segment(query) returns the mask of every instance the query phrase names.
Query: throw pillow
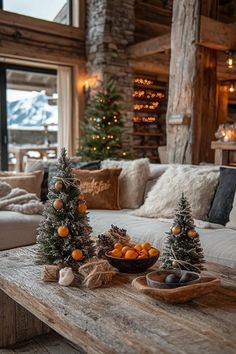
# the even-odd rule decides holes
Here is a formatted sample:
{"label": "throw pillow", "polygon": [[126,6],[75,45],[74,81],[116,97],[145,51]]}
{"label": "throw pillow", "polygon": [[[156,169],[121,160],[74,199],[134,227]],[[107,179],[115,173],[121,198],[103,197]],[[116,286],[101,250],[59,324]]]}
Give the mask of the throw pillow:
{"label": "throw pillow", "polygon": [[122,169],[104,169],[92,171],[86,170],[76,169],[74,171],[75,175],[80,181],[80,188],[81,192],[84,196],[88,208],[95,209],[108,209],[115,210],[120,209],[119,202],[119,184],[118,179]]}
{"label": "throw pillow", "polygon": [[140,158],[142,159],[130,160],[106,160],[102,161],[101,166],[103,168],[123,168],[119,178],[119,183],[120,193],[119,191],[120,207],[123,208],[134,209],[139,207],[143,202],[146,183],[149,177],[150,171],[149,164],[149,160],[146,158]]}
{"label": "throw pillow", "polygon": [[226,227],[233,229],[235,229],[236,231],[236,191],[234,197],[233,207],[230,214],[229,218],[229,222],[226,225]]}
{"label": "throw pillow", "polygon": [[184,192],[190,203],[192,209],[193,217],[197,219],[206,220],[207,216],[215,191],[218,182],[219,174],[219,167],[201,167],[181,165],[171,165],[157,181],[156,183],[148,194],[144,204],[138,209],[131,213],[138,216],[158,218],[172,218],[174,215],[175,209],[182,192]]}
{"label": "throw pillow", "polygon": [[41,171],[34,171],[36,172],[28,173],[24,173],[4,172],[0,172],[0,181],[8,183],[12,188],[19,188],[24,189],[28,192],[31,193],[35,193],[40,198],[42,179],[43,181],[43,172]]}
{"label": "throw pillow", "polygon": [[220,174],[219,183],[213,202],[211,209],[209,213],[209,221],[213,223],[224,225],[229,221],[229,215],[232,208],[236,187],[236,168],[220,167]]}

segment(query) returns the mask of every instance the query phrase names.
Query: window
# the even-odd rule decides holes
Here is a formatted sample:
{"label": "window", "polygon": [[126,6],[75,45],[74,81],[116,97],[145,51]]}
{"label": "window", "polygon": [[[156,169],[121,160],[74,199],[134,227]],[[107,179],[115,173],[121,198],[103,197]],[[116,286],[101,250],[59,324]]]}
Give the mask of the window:
{"label": "window", "polygon": [[71,12],[72,14],[71,7],[71,0],[21,0],[2,0],[0,3],[2,3],[2,9],[6,11],[12,12],[36,18],[68,25],[71,25]]}
{"label": "window", "polygon": [[[57,71],[53,70],[0,64],[1,78],[1,86],[0,95],[1,101],[0,110],[2,113],[0,118],[1,126],[1,147],[0,151],[1,159],[1,169],[19,170],[23,170],[23,151],[28,157],[36,158],[44,156],[55,157],[55,153],[57,146],[58,116],[57,77]],[[53,155],[48,156],[48,153]]]}

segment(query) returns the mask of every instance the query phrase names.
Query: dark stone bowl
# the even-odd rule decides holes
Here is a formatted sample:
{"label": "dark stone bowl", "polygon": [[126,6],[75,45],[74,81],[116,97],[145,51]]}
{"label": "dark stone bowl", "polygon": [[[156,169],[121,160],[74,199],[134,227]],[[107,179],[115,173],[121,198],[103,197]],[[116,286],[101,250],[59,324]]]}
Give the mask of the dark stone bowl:
{"label": "dark stone bowl", "polygon": [[[148,273],[146,276],[147,285],[152,288],[169,289],[175,288],[183,286],[190,285],[200,282],[200,277],[199,273],[182,270],[163,270],[159,269],[159,270]],[[175,274],[179,276],[186,274],[187,273],[191,276],[191,280],[187,282],[181,283],[165,283],[165,279],[167,275],[171,274]]]}
{"label": "dark stone bowl", "polygon": [[127,273],[139,273],[144,272],[149,268],[155,264],[158,259],[159,255],[155,256],[145,259],[129,259],[119,258],[113,257],[107,253],[106,252],[106,257],[109,262],[113,267],[118,269],[120,272]]}

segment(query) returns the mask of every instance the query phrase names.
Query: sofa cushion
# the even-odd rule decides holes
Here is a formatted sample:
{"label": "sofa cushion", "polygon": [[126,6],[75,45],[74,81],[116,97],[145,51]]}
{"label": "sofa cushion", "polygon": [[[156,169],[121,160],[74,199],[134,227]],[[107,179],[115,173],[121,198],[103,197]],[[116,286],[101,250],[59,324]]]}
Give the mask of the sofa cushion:
{"label": "sofa cushion", "polygon": [[193,217],[197,219],[206,220],[218,181],[219,173],[219,167],[214,167],[204,166],[200,167],[180,165],[171,165],[157,181],[148,194],[144,204],[139,209],[132,212],[133,214],[138,216],[160,218],[160,217],[167,218],[172,218],[179,199],[183,191],[189,201],[192,209]]}
{"label": "sofa cushion", "polygon": [[143,203],[145,189],[146,183],[148,179],[150,174],[149,161],[147,158],[140,158],[142,159],[130,160],[105,160],[101,162],[102,168],[122,168],[122,171],[120,175],[119,181],[120,193],[119,191],[120,201],[120,208],[128,208],[132,209],[137,208]]}
{"label": "sofa cushion", "polygon": [[10,211],[0,211],[0,250],[8,249],[18,247],[26,246],[32,244],[36,243],[36,230],[38,226],[41,219],[41,215],[28,215]]}
{"label": "sofa cushion", "polygon": [[119,183],[118,179],[122,169],[113,169],[104,169],[92,171],[87,170],[75,169],[74,171],[76,178],[80,180],[80,188],[81,192],[84,196],[88,208],[101,209],[111,209],[115,210],[120,209],[119,200]]}
{"label": "sofa cushion", "polygon": [[234,200],[232,209],[230,213],[229,220],[229,221],[226,225],[227,228],[231,228],[236,230],[236,191],[235,193]]}
{"label": "sofa cushion", "polygon": [[40,197],[41,190],[41,186],[43,179],[43,172],[41,171],[34,171],[36,172],[26,173],[4,172],[0,172],[0,181],[8,183],[12,188],[20,188],[24,189],[28,192],[37,194],[38,197]]}
{"label": "sofa cushion", "polygon": [[236,168],[220,167],[220,173],[219,184],[217,189],[215,195],[212,206],[209,213],[209,222],[225,225],[229,221],[229,217],[233,204],[234,197],[236,188]]}
{"label": "sofa cushion", "polygon": [[[47,200],[48,190],[49,183],[55,175],[56,177],[58,160],[56,159],[45,160],[45,161],[41,159],[35,160],[37,159],[27,159],[26,162],[25,168],[25,172],[33,172],[37,170],[40,170],[44,172],[43,181],[42,180],[41,191],[41,199],[44,203]],[[100,160],[86,162],[82,162],[80,157],[75,156],[70,159],[73,168],[76,168],[92,170],[100,169]]]}

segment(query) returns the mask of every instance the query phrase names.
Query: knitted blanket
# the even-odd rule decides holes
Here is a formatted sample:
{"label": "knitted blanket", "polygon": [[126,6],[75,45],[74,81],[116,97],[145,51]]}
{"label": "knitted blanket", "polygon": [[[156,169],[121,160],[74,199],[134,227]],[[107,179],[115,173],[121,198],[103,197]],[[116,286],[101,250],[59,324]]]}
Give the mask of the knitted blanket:
{"label": "knitted blanket", "polygon": [[43,210],[43,205],[40,201],[36,194],[30,193],[23,189],[17,188],[13,188],[8,184],[4,182],[0,182],[0,211],[12,211],[19,212],[25,214],[42,214]]}

